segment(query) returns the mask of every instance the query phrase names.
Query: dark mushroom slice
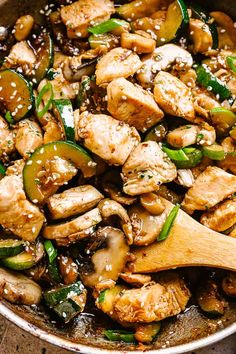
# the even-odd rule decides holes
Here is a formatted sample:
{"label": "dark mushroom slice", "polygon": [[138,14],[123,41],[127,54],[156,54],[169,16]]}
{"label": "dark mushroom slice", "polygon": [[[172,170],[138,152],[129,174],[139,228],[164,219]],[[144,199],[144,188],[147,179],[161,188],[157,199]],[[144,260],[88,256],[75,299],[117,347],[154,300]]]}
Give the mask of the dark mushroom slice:
{"label": "dark mushroom slice", "polygon": [[121,230],[108,226],[98,230],[94,236],[98,238],[100,246],[101,246],[100,242],[105,248],[100,248],[94,252],[90,259],[88,264],[81,265],[79,268],[80,276],[85,286],[94,287],[100,282],[110,279],[116,281],[123,269],[127,260],[128,253],[129,251],[129,247],[126,242],[125,236]]}
{"label": "dark mushroom slice", "polygon": [[206,282],[198,289],[197,294],[197,300],[199,305],[202,310],[203,311],[209,315],[214,316],[220,316],[224,314],[226,306],[226,303],[219,293],[217,284],[212,280],[211,279]]}

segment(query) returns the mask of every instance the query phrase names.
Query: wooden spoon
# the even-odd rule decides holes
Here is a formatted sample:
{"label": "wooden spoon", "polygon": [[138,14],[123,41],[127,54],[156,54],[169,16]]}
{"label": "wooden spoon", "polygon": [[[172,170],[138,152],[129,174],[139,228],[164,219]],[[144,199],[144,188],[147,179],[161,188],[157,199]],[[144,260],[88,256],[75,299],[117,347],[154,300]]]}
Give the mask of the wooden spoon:
{"label": "wooden spoon", "polygon": [[[232,237],[223,235],[208,228],[199,223],[182,210],[179,210],[178,214],[170,231],[168,238],[163,241],[154,243],[145,247],[135,248],[132,252],[137,258],[127,267],[135,273],[149,273],[178,267],[195,266],[205,266],[221,268],[236,271],[236,239]],[[162,197],[162,200],[169,214],[174,205]]]}

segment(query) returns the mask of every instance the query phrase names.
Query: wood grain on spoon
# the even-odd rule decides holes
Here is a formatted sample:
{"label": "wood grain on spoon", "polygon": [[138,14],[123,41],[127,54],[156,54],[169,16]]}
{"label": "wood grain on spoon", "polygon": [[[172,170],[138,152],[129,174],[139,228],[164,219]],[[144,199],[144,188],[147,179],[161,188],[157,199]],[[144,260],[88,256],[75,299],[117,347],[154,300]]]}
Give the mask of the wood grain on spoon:
{"label": "wood grain on spoon", "polygon": [[[136,248],[132,252],[136,258],[132,265],[132,271],[135,273],[142,273],[157,272],[163,270],[179,267],[194,266],[205,266],[216,267],[236,271],[236,239],[211,230],[199,223],[182,210],[179,210],[178,214],[171,229],[168,237],[165,241],[157,242],[145,247]],[[165,199],[162,199],[169,214],[174,205]]]}

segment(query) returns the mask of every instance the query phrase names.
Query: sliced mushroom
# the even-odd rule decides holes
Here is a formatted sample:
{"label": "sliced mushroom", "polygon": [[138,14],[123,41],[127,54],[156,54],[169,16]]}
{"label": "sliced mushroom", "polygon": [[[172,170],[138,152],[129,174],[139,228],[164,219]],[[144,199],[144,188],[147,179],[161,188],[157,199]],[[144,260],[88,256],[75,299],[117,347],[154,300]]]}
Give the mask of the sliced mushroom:
{"label": "sliced mushroom", "polygon": [[13,303],[28,305],[39,304],[41,299],[42,293],[40,286],[32,280],[21,274],[13,272],[0,268],[0,296],[9,301]]}
{"label": "sliced mushroom", "polygon": [[211,49],[213,44],[213,40],[211,32],[209,26],[205,23],[198,19],[190,19],[189,25],[190,37],[192,39],[193,43],[193,49],[194,53],[204,53]]}
{"label": "sliced mushroom", "polygon": [[76,82],[80,80],[83,76],[90,76],[94,74],[97,62],[97,58],[89,60],[89,61],[83,63],[82,64],[80,60],[77,60],[77,57],[71,57],[67,59],[66,59],[63,66],[63,74],[66,80],[70,81],[71,82]]}
{"label": "sliced mushroom", "polygon": [[130,205],[134,204],[137,200],[137,199],[138,198],[127,195],[121,191],[118,187],[111,183],[106,183],[103,188],[104,188],[104,191],[108,193],[111,199],[114,200],[122,205]]}
{"label": "sliced mushroom", "polygon": [[184,70],[189,68],[193,65],[193,61],[192,57],[190,53],[184,49],[174,44],[166,44],[162,46],[157,48],[156,48],[152,54],[146,55],[142,58],[143,65],[141,69],[137,75],[137,79],[144,88],[153,86],[155,76],[158,72],[162,70],[166,70],[175,63],[175,68],[178,70]]}
{"label": "sliced mushroom", "polygon": [[127,212],[122,205],[113,200],[109,199],[104,199],[98,204],[98,208],[100,212],[103,219],[107,219],[112,216],[114,215],[118,216],[121,220],[121,224],[123,231],[127,238],[127,241],[129,245],[133,244],[133,235],[131,222]]}
{"label": "sliced mushroom", "polygon": [[145,209],[150,213],[155,215],[159,215],[163,212],[165,208],[160,198],[157,194],[153,193],[149,193],[141,195],[140,200],[140,202]]}
{"label": "sliced mushroom", "polygon": [[177,179],[178,183],[184,187],[185,187],[189,188],[193,186],[195,180],[192,172],[191,169],[178,169],[177,174]]}
{"label": "sliced mushroom", "polygon": [[49,239],[58,239],[65,238],[78,235],[78,233],[98,224],[102,221],[102,218],[98,208],[95,208],[90,211],[70,221],[60,224],[50,225],[45,227],[43,231],[43,237]]}
{"label": "sliced mushroom", "polygon": [[125,273],[121,273],[120,275],[120,278],[129,284],[130,284],[136,287],[141,287],[146,284],[151,282],[151,278],[152,279],[150,275],[140,274],[127,273],[129,272]]}
{"label": "sliced mushroom", "polygon": [[116,281],[123,269],[127,260],[128,253],[129,251],[129,247],[126,242],[125,237],[122,231],[118,229],[109,226],[100,229],[96,233],[96,237],[103,240],[106,244],[106,248],[99,249],[92,255],[91,260],[91,265],[90,269],[85,265],[79,268],[81,278],[83,282],[86,286],[93,287],[99,283],[106,280],[110,279]]}
{"label": "sliced mushroom", "polygon": [[48,208],[50,212],[52,219],[56,220],[57,219],[62,219],[86,212],[95,206],[103,197],[103,196],[96,188],[91,185],[82,185],[84,186],[79,186],[65,191],[59,194],[55,194],[49,198],[48,197],[47,204]]}
{"label": "sliced mushroom", "polygon": [[60,273],[63,279],[63,283],[66,284],[71,284],[75,283],[78,277],[78,267],[76,263],[74,263],[72,258],[61,255],[60,254],[59,261],[59,265]]}
{"label": "sliced mushroom", "polygon": [[69,235],[68,237],[55,239],[56,244],[60,247],[66,247],[72,244],[80,241],[84,239],[88,239],[89,238],[94,234],[96,226],[92,226],[90,227],[85,229],[75,234]]}
{"label": "sliced mushroom", "polygon": [[139,246],[146,246],[150,244],[156,240],[163,226],[167,216],[167,214],[164,210],[161,215],[156,216],[151,214],[144,208],[140,205],[135,205],[130,208],[128,212],[132,225],[133,232],[134,238],[134,245]]}
{"label": "sliced mushroom", "polygon": [[167,134],[167,142],[171,145],[177,148],[183,148],[190,145],[195,144],[197,141],[197,136],[199,132],[199,129],[197,125],[185,125],[177,128],[171,131]]}
{"label": "sliced mushroom", "polygon": [[210,315],[218,316],[223,315],[226,307],[226,302],[219,293],[217,284],[211,279],[206,282],[198,289],[197,294],[197,300],[199,305],[202,310],[203,311]]}

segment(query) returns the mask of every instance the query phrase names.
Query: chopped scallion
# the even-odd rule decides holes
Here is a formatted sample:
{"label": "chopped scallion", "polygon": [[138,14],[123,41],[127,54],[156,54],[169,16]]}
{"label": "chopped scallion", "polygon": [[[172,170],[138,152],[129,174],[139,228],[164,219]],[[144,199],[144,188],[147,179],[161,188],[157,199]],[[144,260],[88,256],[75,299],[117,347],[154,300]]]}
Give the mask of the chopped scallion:
{"label": "chopped scallion", "polygon": [[4,176],[6,171],[6,169],[2,163],[0,161],[0,175]]}
{"label": "chopped scallion", "polygon": [[127,25],[127,22],[123,20],[112,18],[93,27],[88,28],[88,32],[89,32],[96,35],[103,34],[111,31],[117,28],[118,27]]}
{"label": "chopped scallion", "polygon": [[106,330],[104,333],[105,337],[111,341],[122,341],[128,343],[135,343],[135,338],[133,333],[123,330]]}
{"label": "chopped scallion", "polygon": [[183,149],[176,150],[165,147],[167,146],[162,146],[162,150],[168,155],[171,160],[178,161],[187,161],[189,160],[187,155],[185,153]]}
{"label": "chopped scallion", "polygon": [[228,56],[226,59],[226,61],[229,67],[232,71],[236,73],[236,56]]}
{"label": "chopped scallion", "polygon": [[14,124],[15,122],[12,116],[10,111],[7,111],[5,115],[5,120],[10,124]]}
{"label": "chopped scallion", "polygon": [[55,260],[57,256],[57,251],[50,240],[46,240],[44,243],[44,246],[49,258],[49,263],[53,263],[54,259]]}
{"label": "chopped scallion", "polygon": [[[52,84],[49,81],[47,84],[43,86],[43,87],[39,93],[39,94],[36,101],[36,109],[37,115],[39,118],[43,117],[43,116],[49,109],[53,99],[54,99],[54,96]],[[41,111],[38,110],[40,104],[45,93],[49,91],[51,91],[51,93],[50,97],[48,101]]]}
{"label": "chopped scallion", "polygon": [[168,236],[175,220],[177,216],[178,212],[180,208],[180,205],[178,204],[176,204],[171,211],[167,217],[161,231],[159,236],[157,239],[157,241],[161,241],[165,240]]}

